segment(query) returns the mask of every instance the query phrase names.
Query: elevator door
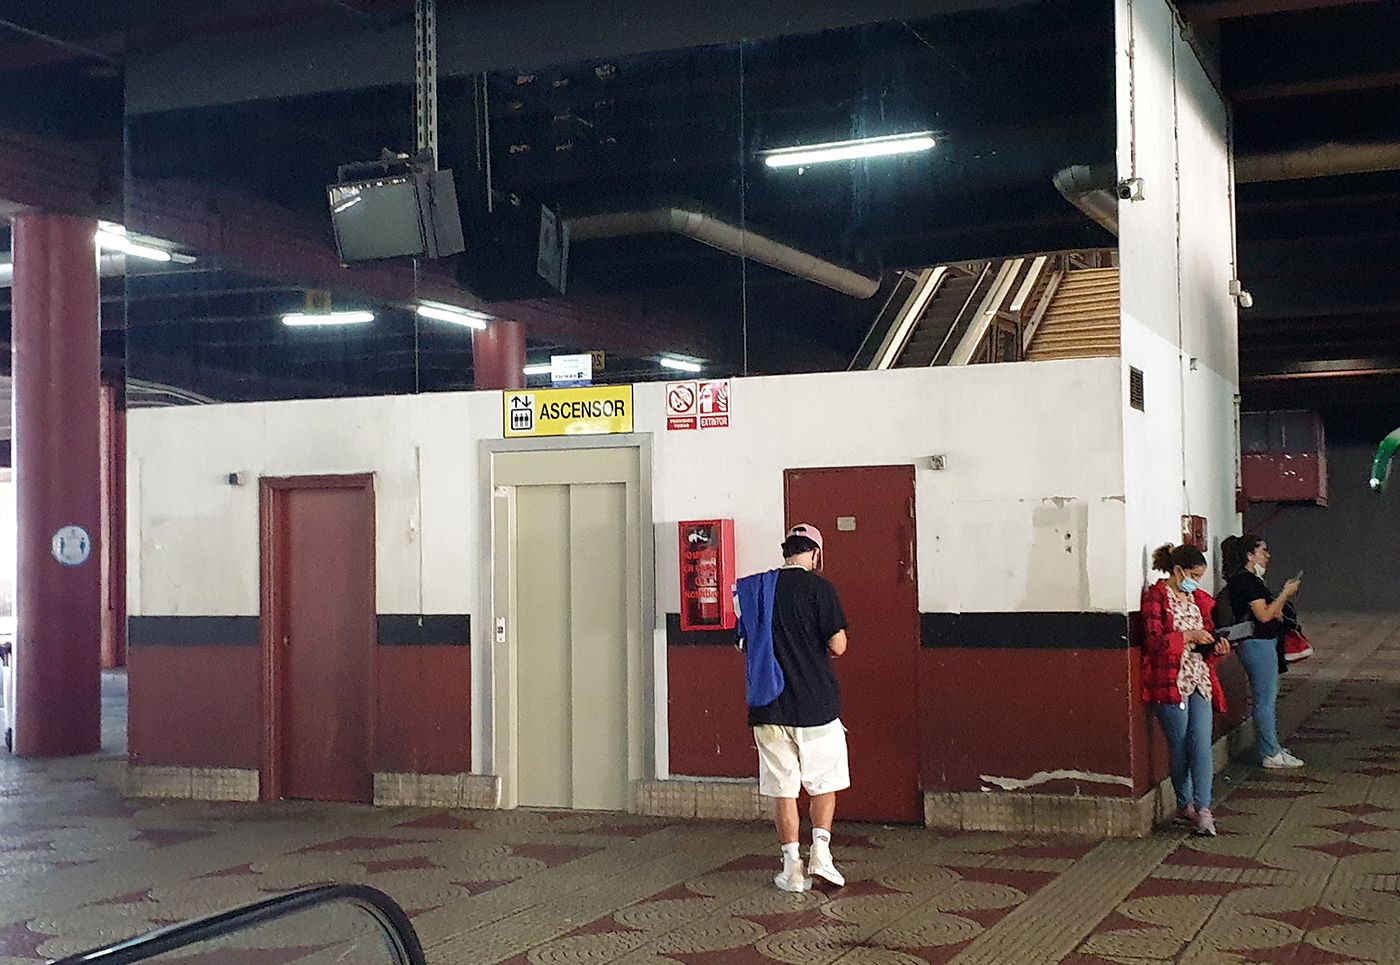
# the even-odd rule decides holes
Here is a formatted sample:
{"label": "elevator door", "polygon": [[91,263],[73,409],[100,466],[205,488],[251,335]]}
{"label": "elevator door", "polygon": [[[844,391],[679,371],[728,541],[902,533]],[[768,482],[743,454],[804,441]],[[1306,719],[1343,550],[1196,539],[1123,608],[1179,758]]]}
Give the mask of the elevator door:
{"label": "elevator door", "polygon": [[894,822],[921,822],[923,814],[918,772],[916,679],[920,631],[915,555],[914,474],[911,466],[789,470],[785,476],[787,523],[809,522],[822,532],[825,546],[823,574],[836,586],[849,622],[847,654],[834,661],[842,690],[843,721],[847,727],[852,787],[840,796],[839,813],[849,819]]}
{"label": "elevator door", "polygon": [[274,711],[270,732],[276,796],[301,799],[371,802],[374,780],[370,762],[373,652],[375,628],[374,505],[372,482],[368,477],[267,480],[268,527],[264,534],[266,597],[271,623],[267,637],[272,677],[268,704]]}
{"label": "elevator door", "polygon": [[506,625],[513,625],[515,747],[513,757],[518,806],[628,811],[641,760],[640,710],[646,685],[642,678],[638,626],[640,593],[636,450],[625,449],[583,450],[501,456],[501,473],[521,483],[513,487],[513,540],[507,540],[504,562],[515,599]]}

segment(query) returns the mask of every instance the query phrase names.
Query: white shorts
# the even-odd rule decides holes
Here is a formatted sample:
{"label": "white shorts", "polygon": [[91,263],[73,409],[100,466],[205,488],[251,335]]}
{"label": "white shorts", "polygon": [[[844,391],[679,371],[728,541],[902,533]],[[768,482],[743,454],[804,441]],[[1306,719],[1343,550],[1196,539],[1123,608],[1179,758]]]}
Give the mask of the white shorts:
{"label": "white shorts", "polygon": [[759,789],[762,796],[781,798],[798,798],[800,788],[805,788],[810,796],[845,790],[850,786],[845,728],[839,718],[828,724],[812,727],[793,727],[778,725],[758,725],[753,728],[759,759]]}

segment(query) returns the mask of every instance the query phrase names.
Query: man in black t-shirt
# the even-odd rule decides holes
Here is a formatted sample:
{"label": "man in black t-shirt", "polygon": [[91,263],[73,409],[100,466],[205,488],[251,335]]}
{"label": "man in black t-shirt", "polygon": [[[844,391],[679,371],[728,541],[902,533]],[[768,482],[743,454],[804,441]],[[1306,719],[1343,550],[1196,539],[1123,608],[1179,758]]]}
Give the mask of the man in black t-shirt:
{"label": "man in black t-shirt", "polygon": [[[771,632],[771,657],[781,672],[781,690],[770,703],[749,707],[748,722],[753,727],[759,758],[759,793],[775,799],[775,820],[783,854],[783,870],[774,880],[782,890],[803,891],[811,886],[806,870],[840,887],[845,881],[831,859],[830,844],[837,792],[850,786],[844,725],[841,721],[840,691],[831,660],[846,652],[846,618],[834,586],[816,572],[821,566],[822,536],[815,527],[802,523],[790,530],[783,544],[784,566],[777,572],[748,578],[753,582],[771,576],[771,627],[753,627],[753,613],[742,630],[750,651],[751,675],[754,662],[770,659],[753,653],[755,646],[768,647],[766,631]],[[797,798],[802,787],[809,792],[813,837],[805,870],[800,854]]]}

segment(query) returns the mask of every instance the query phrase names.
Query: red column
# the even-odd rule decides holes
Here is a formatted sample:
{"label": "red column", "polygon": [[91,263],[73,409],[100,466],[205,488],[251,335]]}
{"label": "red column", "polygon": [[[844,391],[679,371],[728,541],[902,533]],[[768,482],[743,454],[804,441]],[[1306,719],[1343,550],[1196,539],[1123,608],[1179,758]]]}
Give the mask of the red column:
{"label": "red column", "polygon": [[[101,681],[99,664],[101,631],[100,495],[99,428],[99,292],[94,220],[47,214],[21,214],[13,220],[14,275],[12,301],[12,333],[15,412],[14,453],[18,536],[15,752],[23,756],[46,757],[97,752],[101,737]],[[79,527],[87,533],[86,542],[71,533],[59,548],[55,536],[66,527]]]}
{"label": "red column", "polygon": [[125,410],[120,380],[118,376],[111,379],[104,377],[100,386],[101,532],[98,541],[101,552],[102,596],[101,667],[107,669],[126,666],[126,634],[125,499],[126,495],[125,480],[126,448],[125,443]]}
{"label": "red column", "polygon": [[473,332],[473,364],[475,389],[482,390],[521,389],[527,387],[523,368],[526,362],[526,343],[525,326],[519,322],[493,319],[486,330]]}

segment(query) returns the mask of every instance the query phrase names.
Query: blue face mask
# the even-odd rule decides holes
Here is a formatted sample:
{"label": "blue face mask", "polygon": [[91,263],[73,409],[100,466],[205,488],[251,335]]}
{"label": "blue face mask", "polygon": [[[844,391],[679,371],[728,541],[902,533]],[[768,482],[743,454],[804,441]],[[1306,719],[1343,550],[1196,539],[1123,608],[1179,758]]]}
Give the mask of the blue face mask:
{"label": "blue face mask", "polygon": [[1181,590],[1189,594],[1196,592],[1199,588],[1199,583],[1193,579],[1188,577],[1183,579],[1180,585]]}

